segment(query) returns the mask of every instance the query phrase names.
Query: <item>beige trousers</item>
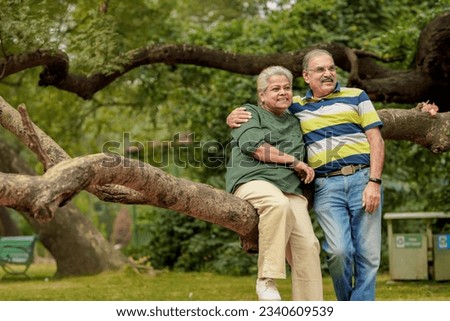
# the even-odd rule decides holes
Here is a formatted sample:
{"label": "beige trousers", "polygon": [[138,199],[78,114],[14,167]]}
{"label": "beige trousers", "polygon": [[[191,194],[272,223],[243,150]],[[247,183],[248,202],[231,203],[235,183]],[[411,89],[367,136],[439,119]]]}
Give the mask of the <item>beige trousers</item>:
{"label": "beige trousers", "polygon": [[323,292],[320,259],[320,244],[314,232],[307,208],[307,201],[305,197],[298,195],[284,193],[274,185],[266,181],[256,180],[244,184],[238,187],[234,194],[252,204],[259,214],[259,243],[258,266],[258,278],[286,279],[286,260],[291,267],[292,289],[292,299],[296,301],[323,301]]}

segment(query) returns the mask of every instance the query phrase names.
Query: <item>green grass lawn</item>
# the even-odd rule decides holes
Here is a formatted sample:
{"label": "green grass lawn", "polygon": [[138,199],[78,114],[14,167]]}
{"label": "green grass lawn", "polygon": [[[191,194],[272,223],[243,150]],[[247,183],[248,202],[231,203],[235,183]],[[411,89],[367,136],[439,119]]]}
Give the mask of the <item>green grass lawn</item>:
{"label": "green grass lawn", "polygon": [[[7,301],[118,301],[236,301],[256,301],[255,278],[251,276],[239,277],[226,276],[209,273],[189,273],[161,271],[151,273],[139,274],[130,268],[115,272],[108,272],[93,276],[77,277],[71,277],[60,279],[52,278],[56,269],[55,264],[32,264],[28,273],[31,279],[26,279],[22,277],[13,277],[4,278],[0,283],[0,301]],[[409,281],[395,282],[391,281],[388,274],[380,274],[378,279],[377,292],[377,300],[384,301],[397,301],[401,300],[416,301],[450,301],[450,282],[420,281]],[[283,300],[290,300],[290,279],[276,281]],[[327,301],[335,300],[330,278],[325,275],[324,280],[324,296]],[[2,270],[0,277],[4,275]]]}

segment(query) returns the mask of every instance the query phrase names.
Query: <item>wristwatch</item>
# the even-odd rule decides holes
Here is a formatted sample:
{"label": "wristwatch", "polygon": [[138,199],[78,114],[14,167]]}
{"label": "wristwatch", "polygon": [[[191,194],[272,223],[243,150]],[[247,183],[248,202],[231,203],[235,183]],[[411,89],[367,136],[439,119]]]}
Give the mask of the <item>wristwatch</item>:
{"label": "wristwatch", "polygon": [[374,178],[370,177],[369,180],[371,182],[373,182],[380,185],[382,184],[382,180],[378,178]]}

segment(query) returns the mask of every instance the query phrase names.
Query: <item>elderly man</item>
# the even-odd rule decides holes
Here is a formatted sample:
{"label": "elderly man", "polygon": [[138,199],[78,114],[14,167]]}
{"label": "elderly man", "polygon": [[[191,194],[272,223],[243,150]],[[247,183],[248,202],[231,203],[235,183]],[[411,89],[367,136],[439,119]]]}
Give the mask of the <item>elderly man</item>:
{"label": "elderly man", "polygon": [[338,300],[375,300],[376,277],[380,262],[381,249],[382,173],[384,162],[384,144],[380,131],[382,124],[373,105],[365,92],[359,89],[341,87],[336,80],[336,67],[331,54],[323,50],[313,50],[304,57],[303,76],[310,88],[305,97],[295,99],[290,109],[300,120],[308,152],[308,162],[316,171],[314,208],[319,223],[325,234],[324,250],[327,254],[327,262],[333,281],[335,292]]}

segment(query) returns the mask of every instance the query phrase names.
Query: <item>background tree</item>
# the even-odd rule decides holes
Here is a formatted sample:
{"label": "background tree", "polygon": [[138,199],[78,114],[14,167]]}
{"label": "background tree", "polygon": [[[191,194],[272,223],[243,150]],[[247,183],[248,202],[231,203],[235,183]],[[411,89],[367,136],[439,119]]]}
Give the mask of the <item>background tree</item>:
{"label": "background tree", "polygon": [[[201,1],[135,1],[131,4],[114,1],[102,1],[99,7],[93,7],[90,1],[67,1],[63,3],[52,1],[2,1],[0,34],[2,54],[0,66],[3,71],[0,89],[3,97],[14,106],[25,101],[31,118],[70,155],[86,155],[102,151],[109,142],[118,142],[119,146],[114,151],[126,156],[131,156],[129,147],[145,148],[136,156],[179,177],[223,188],[224,165],[212,162],[202,167],[197,159],[179,159],[190,155],[182,145],[169,150],[177,153],[177,163],[155,158],[166,142],[177,142],[178,133],[195,133],[196,152],[202,161],[224,155],[229,133],[223,121],[229,111],[243,102],[254,100],[254,77],[264,65],[282,62],[299,75],[299,60],[307,49],[320,43],[334,53],[343,81],[365,88],[382,107],[410,108],[421,100],[432,99],[440,104],[441,111],[448,110],[444,94],[449,84],[446,71],[448,47],[448,2],[438,1],[390,3],[380,6],[374,1],[367,1],[362,5],[353,1],[312,1],[293,4],[289,1],[213,1],[206,4]],[[387,210],[412,208],[443,209],[445,202],[435,202],[448,194],[448,152],[438,157],[421,148],[400,144],[387,147],[394,155],[385,168],[387,196],[396,198],[385,205]],[[192,259],[179,255],[160,264],[190,269],[206,268],[242,252],[235,234],[227,230],[182,216],[182,232],[179,221],[166,231],[167,244],[176,230],[189,240],[175,247],[202,259],[192,265]],[[416,113],[407,123],[415,124],[416,137],[399,136],[425,145],[435,152],[445,151],[445,114],[434,119]],[[64,226],[80,226],[72,222],[85,214],[98,223],[98,215],[92,215],[94,205],[99,204],[84,192],[74,200],[81,212],[64,222]],[[173,219],[138,208],[142,217],[137,218],[150,223],[148,230]],[[82,267],[69,271],[58,262],[58,270],[61,275],[99,272],[117,264],[103,264],[101,268],[86,269]],[[64,250],[69,244],[75,252],[78,246],[74,239],[85,239],[78,230],[75,237],[50,243]],[[410,200],[413,192],[422,195],[419,188],[427,179],[430,198],[418,197]],[[393,135],[401,133],[403,116],[385,119],[395,121]],[[425,144],[421,132],[444,133],[443,139],[428,136]],[[306,86],[299,77],[294,87],[300,94],[306,90]],[[97,242],[106,249],[106,240],[86,241],[86,245]],[[27,160],[36,163],[28,152],[21,151]],[[418,161],[427,178],[416,170]],[[411,169],[406,166],[412,158],[416,163]],[[34,165],[37,172],[43,173],[42,166]],[[212,241],[211,234],[225,241]],[[249,272],[245,267],[235,273]]]}

